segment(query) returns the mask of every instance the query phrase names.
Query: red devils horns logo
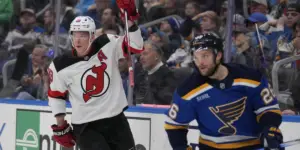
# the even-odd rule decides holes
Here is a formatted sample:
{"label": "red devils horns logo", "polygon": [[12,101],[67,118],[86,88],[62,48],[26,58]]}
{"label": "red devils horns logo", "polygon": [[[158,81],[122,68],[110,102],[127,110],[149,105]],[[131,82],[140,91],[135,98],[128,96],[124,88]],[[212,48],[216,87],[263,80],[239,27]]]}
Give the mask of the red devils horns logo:
{"label": "red devils horns logo", "polygon": [[104,94],[108,90],[110,79],[108,75],[105,71],[107,67],[106,63],[105,65],[102,61],[101,66],[95,67],[97,66],[94,66],[85,71],[81,79],[81,86],[84,92],[83,94],[83,98],[85,102],[89,101],[91,98],[92,97],[99,97]]}

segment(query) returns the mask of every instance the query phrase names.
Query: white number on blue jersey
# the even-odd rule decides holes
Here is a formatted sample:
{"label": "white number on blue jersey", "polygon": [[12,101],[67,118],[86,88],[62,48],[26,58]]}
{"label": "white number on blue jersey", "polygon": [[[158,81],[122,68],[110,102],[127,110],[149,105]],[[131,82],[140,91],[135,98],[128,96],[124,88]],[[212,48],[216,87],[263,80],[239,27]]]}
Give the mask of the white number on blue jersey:
{"label": "white number on blue jersey", "polygon": [[169,117],[173,119],[176,119],[178,111],[179,111],[179,109],[178,105],[174,104],[173,103],[169,111]]}
{"label": "white number on blue jersey", "polygon": [[270,83],[268,88],[264,88],[261,92],[261,94],[260,92],[263,102],[264,100],[265,105],[267,105],[271,103],[274,99],[274,95],[273,92],[270,87]]}

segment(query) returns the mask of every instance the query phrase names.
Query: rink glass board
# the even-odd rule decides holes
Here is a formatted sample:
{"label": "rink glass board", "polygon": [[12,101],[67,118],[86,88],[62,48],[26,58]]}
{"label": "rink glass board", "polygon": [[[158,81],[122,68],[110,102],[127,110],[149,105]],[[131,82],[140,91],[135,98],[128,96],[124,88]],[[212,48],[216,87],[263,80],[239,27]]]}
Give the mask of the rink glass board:
{"label": "rink glass board", "polygon": [[[51,139],[52,131],[50,127],[56,121],[51,112],[51,110],[46,101],[36,101],[14,100],[8,100],[0,99],[0,150],[36,150],[34,149],[43,150],[67,150],[62,148],[55,142]],[[163,127],[165,116],[162,114],[168,109],[156,108],[130,107],[125,113],[129,121],[137,145],[138,145],[145,149],[138,149],[141,150],[172,150],[169,144],[168,139]],[[284,116],[281,128],[283,132],[285,141],[293,140],[300,137],[300,116]],[[189,144],[196,145],[199,133],[197,129],[197,124],[193,121],[189,130],[188,137]],[[286,150],[300,150],[300,145],[287,148]],[[70,105],[68,104],[67,113],[71,111]],[[70,113],[69,113],[66,118],[70,123]],[[76,150],[76,147],[69,150]],[[196,148],[192,150],[199,150]]]}
{"label": "rink glass board", "polygon": [[[50,127],[54,122],[55,124],[55,119],[50,111],[29,110],[23,109],[17,109],[16,116],[16,150],[25,150],[23,149],[32,150],[77,150],[80,148],[76,147],[74,149],[70,148],[64,148],[52,140],[51,135],[52,137],[52,131]],[[136,145],[138,145],[148,150],[150,150],[151,143],[150,138],[151,140],[151,118],[139,117],[132,117],[128,116],[129,123],[132,128],[133,133]],[[67,114],[67,119],[70,119],[70,113]]]}

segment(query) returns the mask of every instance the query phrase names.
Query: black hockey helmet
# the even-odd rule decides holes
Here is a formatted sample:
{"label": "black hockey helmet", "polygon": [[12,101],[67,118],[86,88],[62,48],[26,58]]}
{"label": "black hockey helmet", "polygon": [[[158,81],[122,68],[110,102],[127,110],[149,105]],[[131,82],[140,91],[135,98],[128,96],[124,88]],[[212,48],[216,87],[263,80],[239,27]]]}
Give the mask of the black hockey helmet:
{"label": "black hockey helmet", "polygon": [[223,42],[221,38],[219,38],[219,36],[213,33],[204,33],[206,34],[201,34],[197,36],[192,40],[191,45],[191,51],[192,53],[199,50],[206,50],[211,49],[216,55],[218,52],[222,52],[223,54]]}

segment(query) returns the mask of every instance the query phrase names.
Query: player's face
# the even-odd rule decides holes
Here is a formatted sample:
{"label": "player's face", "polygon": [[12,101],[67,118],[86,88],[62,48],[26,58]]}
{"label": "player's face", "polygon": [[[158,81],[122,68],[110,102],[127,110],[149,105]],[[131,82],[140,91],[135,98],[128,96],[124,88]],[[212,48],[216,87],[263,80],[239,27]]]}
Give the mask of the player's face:
{"label": "player's face", "polygon": [[87,49],[90,43],[90,37],[88,32],[82,31],[76,31],[72,33],[72,37],[75,50],[76,49],[78,56],[83,56],[87,54],[88,52],[88,50]]}
{"label": "player's face", "polygon": [[195,51],[194,54],[194,61],[198,69],[202,76],[211,76],[214,71],[216,66],[215,59],[213,52],[210,50],[204,50],[200,51]]}

